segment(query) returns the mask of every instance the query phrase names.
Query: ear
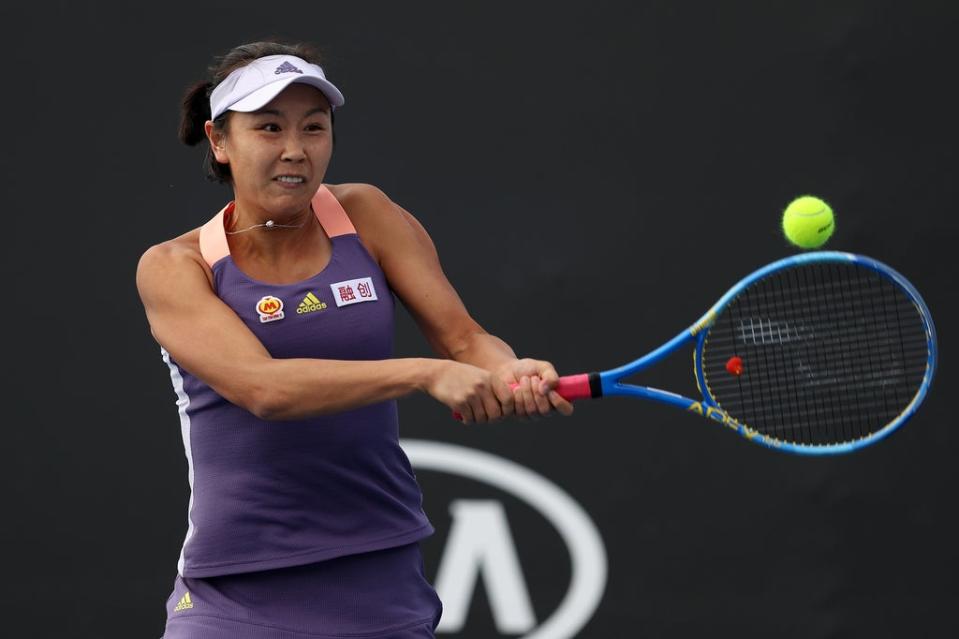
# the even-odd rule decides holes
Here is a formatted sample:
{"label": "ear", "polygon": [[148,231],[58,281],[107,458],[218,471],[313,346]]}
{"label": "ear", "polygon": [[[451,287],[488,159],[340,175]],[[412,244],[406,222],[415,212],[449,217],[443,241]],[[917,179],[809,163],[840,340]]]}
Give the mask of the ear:
{"label": "ear", "polygon": [[204,125],[205,132],[211,147],[211,150],[217,162],[224,164],[229,164],[228,155],[224,145],[225,141],[225,135],[221,132],[216,131],[212,121],[207,120]]}

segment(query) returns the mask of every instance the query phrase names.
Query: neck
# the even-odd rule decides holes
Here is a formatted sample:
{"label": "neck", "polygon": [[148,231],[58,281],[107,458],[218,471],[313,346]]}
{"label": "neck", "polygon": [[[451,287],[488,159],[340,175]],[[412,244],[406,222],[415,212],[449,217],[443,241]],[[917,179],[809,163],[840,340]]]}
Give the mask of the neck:
{"label": "neck", "polygon": [[310,206],[293,213],[272,214],[255,206],[248,205],[238,198],[235,203],[234,212],[226,228],[230,243],[245,253],[258,255],[272,262],[295,253],[296,248],[309,241],[318,226],[315,215]]}

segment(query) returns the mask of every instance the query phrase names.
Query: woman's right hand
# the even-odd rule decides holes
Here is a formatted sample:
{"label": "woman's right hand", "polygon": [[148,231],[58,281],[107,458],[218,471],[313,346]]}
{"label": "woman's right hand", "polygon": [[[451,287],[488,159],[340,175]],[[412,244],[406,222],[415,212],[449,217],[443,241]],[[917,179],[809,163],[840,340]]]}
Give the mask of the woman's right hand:
{"label": "woman's right hand", "polygon": [[460,415],[463,423],[495,421],[514,413],[513,394],[508,385],[485,369],[451,360],[431,360],[434,369],[428,374],[424,389],[428,394]]}

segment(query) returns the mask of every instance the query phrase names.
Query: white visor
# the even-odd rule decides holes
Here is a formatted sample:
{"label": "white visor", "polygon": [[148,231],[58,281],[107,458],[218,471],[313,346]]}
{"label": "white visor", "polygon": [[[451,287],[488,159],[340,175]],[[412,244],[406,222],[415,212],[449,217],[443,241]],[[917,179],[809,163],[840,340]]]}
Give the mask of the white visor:
{"label": "white visor", "polygon": [[338,89],[327,80],[321,67],[307,62],[299,57],[287,55],[272,55],[259,58],[247,65],[233,71],[212,91],[210,99],[211,119],[215,119],[227,111],[251,112],[260,109],[271,101],[290,84],[296,82],[308,84],[317,88],[325,95],[332,108],[344,105],[344,97]]}

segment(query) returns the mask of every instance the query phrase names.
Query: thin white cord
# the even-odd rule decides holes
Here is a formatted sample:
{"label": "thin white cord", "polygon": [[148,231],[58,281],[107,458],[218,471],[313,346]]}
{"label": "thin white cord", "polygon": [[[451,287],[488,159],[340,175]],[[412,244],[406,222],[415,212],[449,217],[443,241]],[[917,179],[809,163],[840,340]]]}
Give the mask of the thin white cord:
{"label": "thin white cord", "polygon": [[257,228],[263,227],[271,230],[279,228],[302,228],[309,220],[310,212],[307,218],[303,223],[296,225],[277,224],[272,219],[264,223],[253,225],[244,229],[232,231],[226,231],[227,236],[245,232]]}

